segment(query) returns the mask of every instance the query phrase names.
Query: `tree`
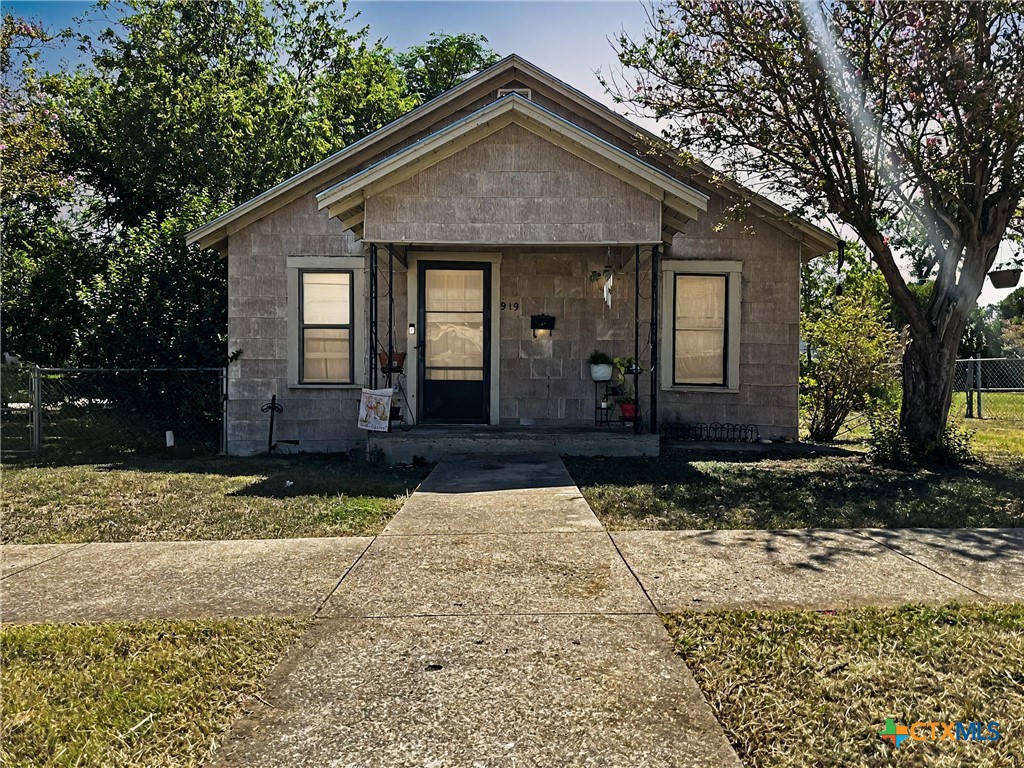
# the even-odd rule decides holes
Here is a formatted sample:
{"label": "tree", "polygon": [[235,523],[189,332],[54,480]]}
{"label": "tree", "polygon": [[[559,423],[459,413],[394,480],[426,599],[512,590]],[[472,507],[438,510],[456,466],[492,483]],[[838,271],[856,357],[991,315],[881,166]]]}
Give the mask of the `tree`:
{"label": "tree", "polygon": [[55,157],[65,148],[64,138],[59,129],[57,107],[45,91],[35,66],[42,49],[58,41],[40,25],[6,13],[0,23],[0,101],[3,105],[0,115],[0,210],[6,213],[16,208],[23,210],[67,193],[68,181],[61,173]]}
{"label": "tree", "polygon": [[432,33],[425,44],[414,46],[396,56],[395,60],[404,72],[409,91],[419,96],[422,101],[428,101],[453,87],[467,77],[492,65],[500,60],[500,56],[486,45],[489,41],[481,34],[465,34],[447,35],[443,33]]}
{"label": "tree", "polygon": [[[916,451],[925,452],[943,439],[951,399],[954,365],[961,336],[1001,241],[1021,226],[1024,185],[1024,24],[1019,6],[1011,1],[914,4],[889,0],[781,2],[682,0],[650,11],[650,28],[639,41],[622,34],[617,42],[623,83],[608,82],[617,98],[645,114],[670,121],[664,136],[673,144],[721,162],[723,170],[764,185],[765,191],[798,201],[797,212],[834,216],[857,233],[885,278],[895,307],[906,318],[911,340],[904,353],[900,427]],[[902,232],[925,231],[934,264],[935,284],[926,301],[919,301],[901,273],[898,244]]]}
{"label": "tree", "polygon": [[[366,28],[354,28],[344,9],[324,0],[227,1],[206,2],[131,0],[116,7],[125,15],[93,39],[79,35],[77,41],[92,59],[77,71],[35,79],[38,109],[23,112],[48,118],[22,178],[41,187],[39,168],[51,169],[57,180],[75,179],[74,207],[24,205],[4,223],[4,343],[28,359],[53,365],[221,365],[225,359],[226,277],[224,262],[215,252],[184,248],[184,232],[387,123],[416,104],[387,48],[369,42]],[[27,27],[38,43],[43,31]]]}
{"label": "tree", "polygon": [[1020,320],[1024,321],[1024,286],[1015,290],[997,304],[997,310],[999,317],[1005,320]]}
{"label": "tree", "polygon": [[274,0],[269,10],[259,1],[127,0],[120,24],[105,29],[95,40],[80,35],[79,44],[93,56],[90,67],[61,79],[54,90],[65,105],[68,167],[97,194],[100,216],[110,223],[136,227],[151,214],[166,215],[194,196],[209,198],[211,215],[249,198],[399,116],[416,102],[405,94],[401,71],[391,62],[389,49],[367,43],[368,29],[349,30],[352,20],[329,0]]}

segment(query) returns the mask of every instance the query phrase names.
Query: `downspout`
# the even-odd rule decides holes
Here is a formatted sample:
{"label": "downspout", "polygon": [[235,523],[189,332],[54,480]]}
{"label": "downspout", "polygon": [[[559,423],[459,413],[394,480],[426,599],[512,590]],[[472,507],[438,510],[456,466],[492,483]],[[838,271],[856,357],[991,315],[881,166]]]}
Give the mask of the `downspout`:
{"label": "downspout", "polygon": [[659,251],[659,245],[655,244],[652,249],[651,280],[651,320],[650,341],[651,345],[650,386],[650,434],[658,434],[658,416],[657,412],[658,398],[658,392],[659,336],[659,286],[660,282]]}
{"label": "downspout", "polygon": [[370,267],[369,286],[370,296],[369,339],[368,349],[369,367],[367,379],[368,388],[377,389],[377,376],[376,353],[377,338],[376,329],[378,307],[377,284],[377,244],[370,243]]}
{"label": "downspout", "polygon": [[387,247],[388,253],[388,349],[387,382],[389,388],[393,388],[393,376],[392,372],[394,364],[393,362],[394,354],[393,334],[394,324],[394,294],[393,290],[394,274],[394,245],[389,243]]}
{"label": "downspout", "polygon": [[634,300],[634,366],[633,371],[634,385],[633,389],[635,401],[634,433],[640,434],[641,430],[639,403],[639,368],[640,346],[640,334],[639,330],[640,318],[639,306],[640,298],[640,245],[636,243],[635,248]]}

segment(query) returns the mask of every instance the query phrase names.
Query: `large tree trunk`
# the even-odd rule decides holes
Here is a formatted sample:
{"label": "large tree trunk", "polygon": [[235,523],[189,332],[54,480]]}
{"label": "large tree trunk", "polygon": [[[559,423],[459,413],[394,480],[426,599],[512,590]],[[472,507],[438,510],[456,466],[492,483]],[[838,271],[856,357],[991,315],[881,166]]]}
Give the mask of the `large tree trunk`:
{"label": "large tree trunk", "polygon": [[941,443],[947,424],[954,381],[955,365],[959,343],[959,334],[951,341],[952,334],[947,331],[944,339],[932,333],[924,338],[916,337],[907,346],[903,356],[903,368],[902,383],[903,394],[900,418],[901,428],[916,454],[927,454]]}

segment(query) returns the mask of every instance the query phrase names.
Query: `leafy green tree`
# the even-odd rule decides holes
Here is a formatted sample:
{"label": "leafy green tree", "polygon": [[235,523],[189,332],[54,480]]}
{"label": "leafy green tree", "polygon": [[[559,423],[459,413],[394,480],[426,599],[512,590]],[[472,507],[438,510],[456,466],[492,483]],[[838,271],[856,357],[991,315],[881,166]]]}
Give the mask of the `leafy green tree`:
{"label": "leafy green tree", "polygon": [[[79,44],[92,55],[91,65],[65,78],[57,91],[65,106],[69,165],[79,179],[96,192],[103,221],[135,227],[152,214],[163,216],[194,196],[209,198],[212,214],[245,200],[399,116],[415,103],[404,93],[402,75],[385,48],[367,43],[368,29],[353,30],[345,7],[323,0],[275,0],[269,9],[260,1],[127,0],[125,16],[94,39],[80,35]],[[101,1],[98,9],[110,8],[108,0]]]}
{"label": "leafy green tree", "polygon": [[13,209],[48,203],[52,198],[63,198],[68,191],[69,181],[61,172],[56,159],[65,148],[65,140],[59,128],[57,107],[44,88],[36,67],[42,49],[57,42],[58,38],[46,31],[41,25],[6,13],[0,23],[0,117],[0,208],[5,214]]}
{"label": "leafy green tree", "polygon": [[488,38],[478,34],[464,34],[449,35],[442,33],[432,33],[426,43],[411,47],[405,52],[396,55],[395,61],[403,69],[410,92],[418,95],[422,101],[428,101],[453,87],[467,77],[492,65],[500,60],[500,55],[487,46]]}
{"label": "leafy green tree", "polygon": [[[345,7],[323,0],[228,1],[132,0],[115,6],[103,0],[96,9],[124,14],[92,40],[80,34],[76,41],[92,58],[74,73],[60,73],[40,81],[41,94],[56,115],[60,142],[46,149],[46,160],[76,182],[75,206],[56,219],[9,229],[4,251],[4,277],[20,293],[4,292],[5,338],[29,359],[47,363],[137,366],[220,365],[226,357],[226,264],[216,253],[184,248],[184,233],[394,119],[416,104],[387,48],[369,42],[367,29],[354,27]],[[41,317],[60,317],[49,336],[40,331]]]}
{"label": "leafy green tree", "polygon": [[1011,292],[1008,296],[998,303],[997,310],[999,317],[1005,320],[1024,320],[1024,286]]}
{"label": "leafy green tree", "polygon": [[[679,0],[651,8],[651,28],[639,39],[619,37],[619,57],[624,69],[620,84],[608,83],[618,99],[667,122],[666,139],[742,178],[753,176],[769,191],[799,202],[800,212],[834,216],[856,232],[886,280],[894,304],[906,320],[912,341],[904,351],[900,425],[914,450],[924,453],[943,439],[951,400],[954,365],[963,331],[1002,241],[1020,228],[1024,193],[1024,28],[1019,3],[1005,0],[916,4],[890,0],[863,2],[785,2]],[[925,303],[919,302],[902,274],[897,239],[909,229],[925,231],[934,263],[934,287]]]}
{"label": "leafy green tree", "polygon": [[227,264],[215,251],[185,247],[185,234],[206,219],[207,201],[194,197],[180,214],[160,218],[153,212],[138,226],[125,229],[114,237],[108,248],[119,254],[94,276],[84,293],[91,322],[79,332],[80,357],[100,367],[183,367],[224,364],[226,356],[227,300]]}

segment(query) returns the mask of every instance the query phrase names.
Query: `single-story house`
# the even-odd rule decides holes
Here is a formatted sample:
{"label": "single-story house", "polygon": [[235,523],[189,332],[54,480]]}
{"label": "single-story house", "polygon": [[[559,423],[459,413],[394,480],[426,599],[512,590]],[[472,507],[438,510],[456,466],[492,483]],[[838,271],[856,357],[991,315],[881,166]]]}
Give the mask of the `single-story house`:
{"label": "single-story house", "polygon": [[[276,416],[275,440],[294,451],[341,451],[366,444],[367,434],[356,426],[362,389],[396,388],[407,436],[439,434],[443,424],[479,425],[475,433],[587,432],[603,416],[604,385],[592,382],[588,358],[593,350],[639,362],[626,378],[639,403],[635,431],[651,435],[664,423],[752,425],[760,436],[796,437],[798,428],[798,340],[800,263],[835,248],[837,238],[698,163],[687,164],[657,137],[514,54],[373,133],[188,234],[188,243],[219,250],[229,261],[228,349],[240,354],[229,366],[225,433],[229,454],[250,454],[267,449],[268,414],[260,409],[275,394],[284,411]],[[728,223],[728,210],[739,201],[748,206],[745,221]],[[620,436],[633,430],[612,426],[603,432]]]}

